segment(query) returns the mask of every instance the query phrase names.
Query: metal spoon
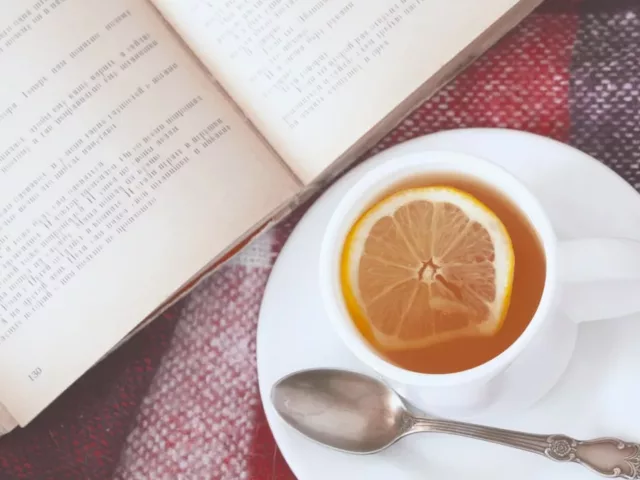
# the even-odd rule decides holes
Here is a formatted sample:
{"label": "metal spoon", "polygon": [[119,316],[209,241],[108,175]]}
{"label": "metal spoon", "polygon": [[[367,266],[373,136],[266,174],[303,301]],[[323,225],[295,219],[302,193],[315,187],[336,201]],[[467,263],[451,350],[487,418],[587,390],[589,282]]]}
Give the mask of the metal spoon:
{"label": "metal spoon", "polygon": [[531,434],[440,419],[417,417],[410,413],[403,399],[392,389],[380,381],[362,374],[347,371],[330,369],[317,369],[297,372],[281,379],[272,387],[271,398],[277,412],[291,426],[312,440],[341,451],[359,454],[367,454],[379,452],[409,434],[424,432],[453,434],[491,442],[538,454],[555,461],[580,463],[603,476],[611,478],[640,479],[640,445],[613,438],[603,438],[587,441],[580,441],[564,435],[549,435]]}

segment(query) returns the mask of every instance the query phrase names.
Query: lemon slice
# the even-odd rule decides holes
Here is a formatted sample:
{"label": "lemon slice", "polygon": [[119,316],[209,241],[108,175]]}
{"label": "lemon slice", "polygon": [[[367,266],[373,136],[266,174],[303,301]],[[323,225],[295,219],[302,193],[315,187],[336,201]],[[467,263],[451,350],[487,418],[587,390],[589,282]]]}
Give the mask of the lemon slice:
{"label": "lemon slice", "polygon": [[365,335],[373,338],[379,347],[390,350],[415,349],[466,336],[495,334],[501,327],[508,309],[513,282],[514,254],[511,240],[505,226],[491,210],[470,194],[451,187],[426,187],[402,190],[380,201],[359,218],[347,236],[342,256],[341,271],[342,287],[349,312]]}

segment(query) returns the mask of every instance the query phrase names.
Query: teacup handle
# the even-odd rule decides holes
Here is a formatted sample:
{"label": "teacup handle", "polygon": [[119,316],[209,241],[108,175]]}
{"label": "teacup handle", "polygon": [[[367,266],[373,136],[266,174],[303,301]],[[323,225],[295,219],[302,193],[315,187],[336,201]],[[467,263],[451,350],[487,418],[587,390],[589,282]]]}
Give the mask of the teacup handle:
{"label": "teacup handle", "polygon": [[557,255],[560,281],[564,284],[561,302],[562,308],[568,316],[578,322],[597,320],[619,317],[640,312],[640,241],[620,238],[586,238],[588,239],[567,240],[559,241]]}

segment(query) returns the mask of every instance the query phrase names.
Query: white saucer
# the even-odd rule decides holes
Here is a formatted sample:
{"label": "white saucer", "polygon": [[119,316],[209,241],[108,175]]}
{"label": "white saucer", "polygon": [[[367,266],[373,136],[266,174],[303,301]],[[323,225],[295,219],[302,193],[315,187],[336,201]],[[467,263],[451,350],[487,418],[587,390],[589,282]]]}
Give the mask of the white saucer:
{"label": "white saucer", "polygon": [[[431,150],[452,150],[483,157],[503,166],[528,185],[546,208],[560,238],[615,236],[640,239],[640,196],[623,179],[589,156],[558,142],[530,134],[506,130],[471,129],[444,132],[416,139],[385,151],[356,168],[331,187],[310,209],[291,235],[275,265],[267,286],[260,314],[257,343],[257,356],[260,391],[268,420],[280,449],[296,476],[302,480],[350,479],[383,480],[483,480],[567,480],[596,478],[594,474],[577,465],[557,464],[532,454],[471,440],[447,436],[422,434],[407,438],[382,453],[370,456],[356,456],[339,453],[309,441],[283,423],[277,416],[269,400],[271,386],[279,378],[296,370],[317,367],[336,367],[371,373],[349,353],[326,321],[317,286],[317,260],[323,231],[339,199],[360,176],[374,166],[403,154]],[[640,315],[628,318],[581,324],[575,354],[561,381],[536,406],[516,414],[488,415],[473,420],[487,424],[539,433],[564,433],[582,439],[614,435],[632,441],[640,441],[640,383],[637,379],[640,362]]]}

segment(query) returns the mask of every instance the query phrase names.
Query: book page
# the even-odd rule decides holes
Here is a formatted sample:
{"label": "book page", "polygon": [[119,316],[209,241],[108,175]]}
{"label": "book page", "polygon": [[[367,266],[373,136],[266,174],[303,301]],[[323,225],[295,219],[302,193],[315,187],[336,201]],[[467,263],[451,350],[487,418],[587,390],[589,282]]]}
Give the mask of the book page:
{"label": "book page", "polygon": [[150,313],[233,242],[299,190],[299,184],[210,79],[149,4],[139,0],[0,0],[0,286],[0,401],[23,426],[106,353]]}
{"label": "book page", "polygon": [[[312,180],[405,99],[517,4],[520,0],[359,0],[316,0],[310,1],[274,0],[151,0],[159,9],[299,176],[307,183]],[[540,0],[523,0],[532,5]]]}

